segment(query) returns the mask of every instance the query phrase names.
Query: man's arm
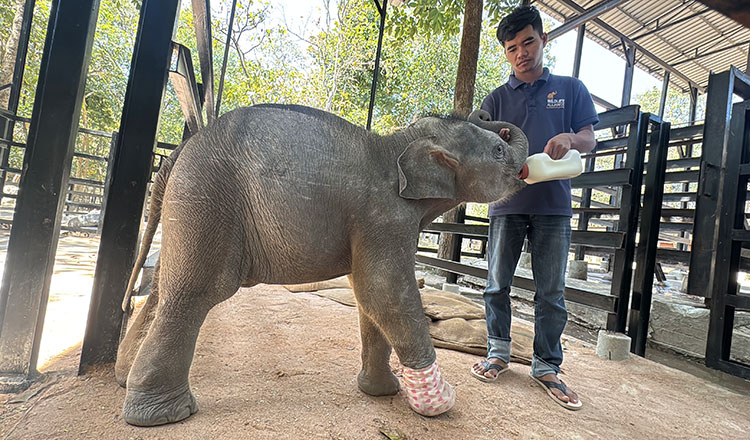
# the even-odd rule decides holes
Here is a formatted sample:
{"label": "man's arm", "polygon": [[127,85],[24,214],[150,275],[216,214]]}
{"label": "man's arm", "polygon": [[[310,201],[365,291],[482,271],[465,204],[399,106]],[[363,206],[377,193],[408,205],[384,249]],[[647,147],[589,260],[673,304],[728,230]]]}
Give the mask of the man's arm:
{"label": "man's arm", "polygon": [[575,149],[582,153],[586,153],[592,151],[596,146],[596,142],[594,134],[593,124],[582,127],[577,133],[561,133],[551,138],[545,146],[544,151],[553,159],[561,159],[571,149]]}

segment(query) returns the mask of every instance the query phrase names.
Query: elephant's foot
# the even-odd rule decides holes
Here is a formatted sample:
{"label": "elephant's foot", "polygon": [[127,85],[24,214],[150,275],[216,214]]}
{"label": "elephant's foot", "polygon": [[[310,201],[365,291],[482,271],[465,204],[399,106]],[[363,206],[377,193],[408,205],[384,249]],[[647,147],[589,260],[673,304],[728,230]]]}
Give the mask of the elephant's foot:
{"label": "elephant's foot", "polygon": [[145,392],[128,389],[123,409],[123,418],[128,424],[139,426],[153,426],[177,422],[183,420],[198,411],[198,405],[189,388],[189,383],[185,384],[171,391],[162,393]]}
{"label": "elephant's foot", "polygon": [[367,374],[363,368],[357,377],[358,387],[365,393],[372,396],[380,396],[393,395],[398,393],[400,387],[398,378],[389,370],[386,371],[380,374]]}
{"label": "elephant's foot", "polygon": [[427,368],[416,370],[404,367],[403,377],[407,396],[410,407],[416,412],[425,416],[436,416],[449,410],[454,406],[456,397],[455,392],[449,384],[444,380],[436,362]]}

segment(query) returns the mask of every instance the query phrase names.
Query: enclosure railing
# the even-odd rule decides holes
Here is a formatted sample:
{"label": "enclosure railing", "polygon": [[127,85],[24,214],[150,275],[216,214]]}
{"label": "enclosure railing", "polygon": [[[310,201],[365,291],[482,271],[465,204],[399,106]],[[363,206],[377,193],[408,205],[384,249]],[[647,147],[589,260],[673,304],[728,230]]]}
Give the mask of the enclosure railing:
{"label": "enclosure railing", "polygon": [[[99,233],[106,203],[106,189],[108,180],[111,176],[113,146],[117,133],[113,133],[78,127],[78,145],[86,144],[89,153],[78,151],[74,152],[64,205],[61,229],[95,233]],[[12,225],[14,202],[17,196],[22,169],[26,143],[10,140],[17,136],[10,136],[16,124],[28,124],[31,120],[0,110],[0,226],[8,229]],[[175,145],[163,142],[157,142],[157,149],[169,151],[176,149]],[[155,162],[153,172],[158,171],[163,155],[154,152]],[[87,175],[91,177],[80,177]]]}

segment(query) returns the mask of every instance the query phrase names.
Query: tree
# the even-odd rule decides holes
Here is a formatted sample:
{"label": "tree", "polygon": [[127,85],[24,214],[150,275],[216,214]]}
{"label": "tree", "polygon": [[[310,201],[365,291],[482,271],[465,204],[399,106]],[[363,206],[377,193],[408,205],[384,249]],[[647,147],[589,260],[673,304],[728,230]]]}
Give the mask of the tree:
{"label": "tree", "polygon": [[[468,116],[472,109],[475,82],[477,68],[482,19],[483,0],[466,0],[464,16],[464,21],[454,99],[454,112],[460,115]],[[460,260],[461,245],[462,237],[455,234],[441,234],[438,253],[439,258],[455,260]],[[442,215],[445,222],[464,223],[466,205],[462,204]],[[447,280],[454,282],[457,275],[445,272]]]}
{"label": "tree", "polygon": [[[6,19],[10,18],[12,11],[12,20],[7,35],[3,35],[0,39],[0,86],[5,86],[13,81],[14,68],[18,45],[20,39],[25,0],[14,0],[11,8],[4,6],[0,12],[4,22],[7,23]],[[0,91],[0,107],[8,108],[10,92],[10,88],[5,88]]]}

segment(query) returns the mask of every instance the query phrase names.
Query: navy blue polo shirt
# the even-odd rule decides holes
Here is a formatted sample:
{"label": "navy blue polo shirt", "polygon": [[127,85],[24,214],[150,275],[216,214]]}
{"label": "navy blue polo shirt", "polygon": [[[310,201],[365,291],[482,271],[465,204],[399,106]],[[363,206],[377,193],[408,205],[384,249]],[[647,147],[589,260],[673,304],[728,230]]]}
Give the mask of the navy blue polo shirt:
{"label": "navy blue polo shirt", "polygon": [[[491,92],[484,100],[480,107],[491,115],[492,120],[507,121],[521,128],[529,139],[529,155],[542,152],[549,139],[560,133],[578,132],[581,128],[599,121],[591,96],[582,82],[576,78],[550,74],[548,69],[544,68],[542,76],[531,85],[511,75],[508,82]],[[489,215],[528,214],[572,216],[570,180],[554,180],[529,185],[504,202],[490,204]]]}

